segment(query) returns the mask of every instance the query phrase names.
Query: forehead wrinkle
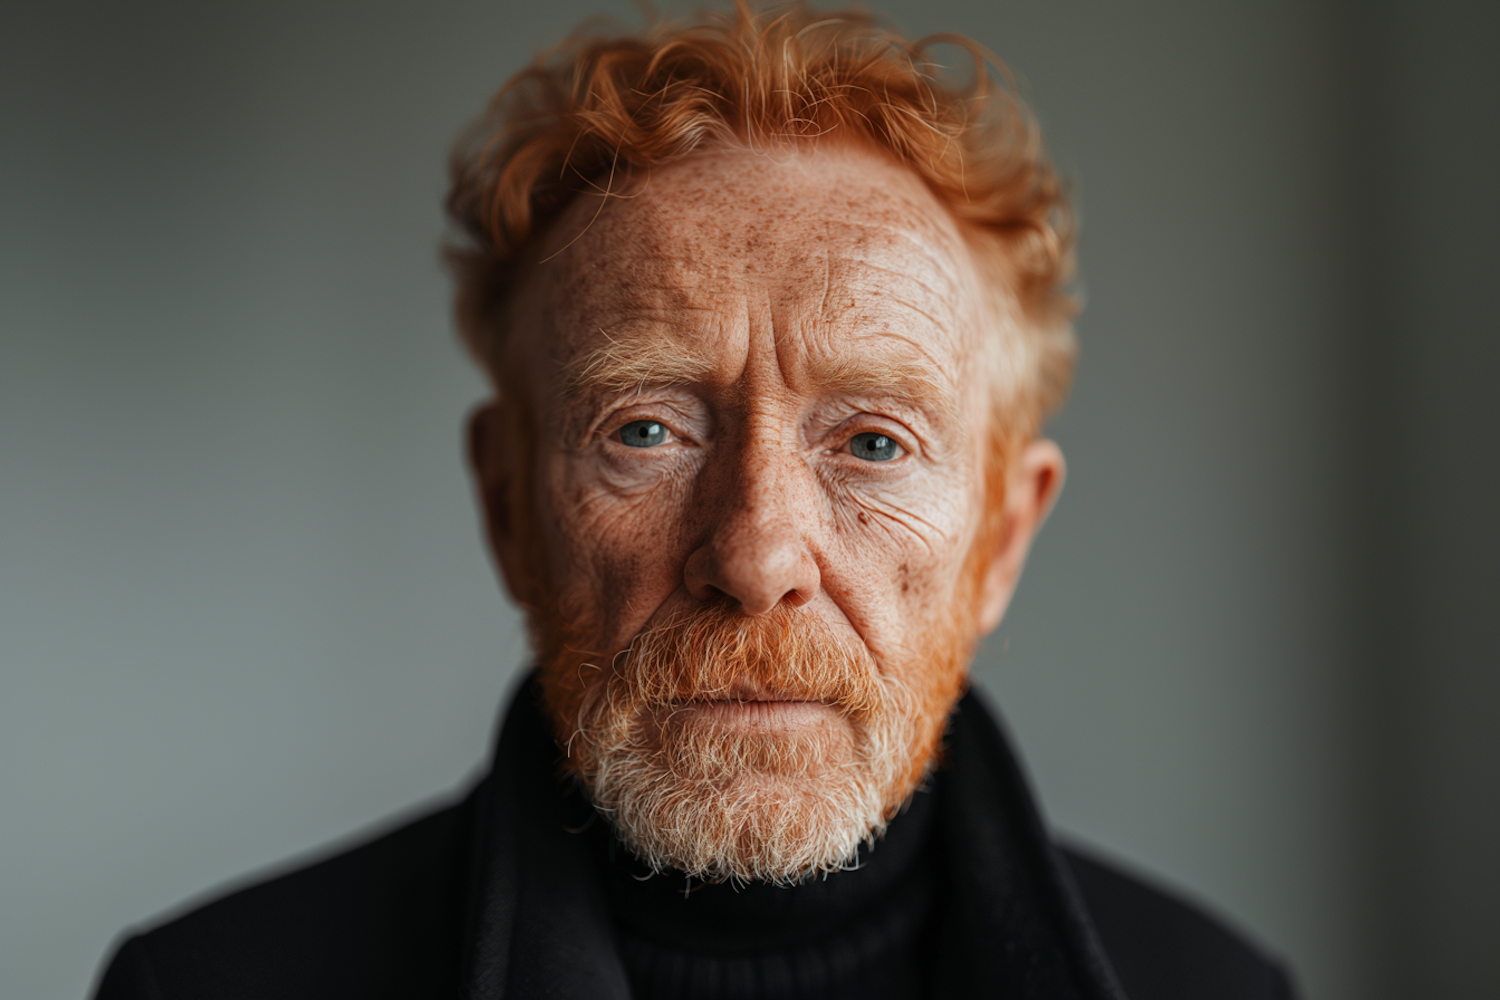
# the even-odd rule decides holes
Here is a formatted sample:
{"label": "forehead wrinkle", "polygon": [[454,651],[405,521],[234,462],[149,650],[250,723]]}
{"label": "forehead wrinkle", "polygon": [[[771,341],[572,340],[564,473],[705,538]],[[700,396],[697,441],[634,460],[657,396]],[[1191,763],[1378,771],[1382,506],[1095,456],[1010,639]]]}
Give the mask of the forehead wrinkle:
{"label": "forehead wrinkle", "polygon": [[[941,364],[933,355],[933,348],[940,343],[959,345],[967,326],[953,297],[941,296],[920,282],[915,282],[919,291],[932,293],[914,298],[901,294],[901,289],[877,289],[865,281],[843,288],[843,299],[849,299],[849,306],[838,305],[827,292],[822,303],[821,323],[828,336],[841,339],[865,339],[872,336],[902,342],[921,358],[921,365],[930,372],[945,376],[939,381],[951,381],[944,374],[953,366]],[[911,277],[892,270],[890,274],[900,277]]]}
{"label": "forehead wrinkle", "polygon": [[940,275],[947,279],[948,290],[937,288],[925,281],[921,275],[914,273],[909,269],[883,265],[870,260],[860,260],[857,265],[862,269],[893,276],[920,289],[935,298],[947,301],[958,283],[948,275]]}
{"label": "forehead wrinkle", "polygon": [[822,299],[825,316],[847,312],[851,309],[867,312],[888,303],[898,305],[915,313],[944,332],[957,333],[960,328],[963,304],[973,296],[955,268],[956,262],[941,259],[946,255],[925,247],[920,254],[900,254],[901,262],[887,262],[890,256],[878,250],[849,256],[825,264],[825,287]]}
{"label": "forehead wrinkle", "polygon": [[[958,331],[958,324],[955,317],[949,317],[946,321],[941,317],[935,315],[918,303],[895,296],[888,296],[887,301],[892,304],[899,306],[919,316],[931,324],[933,328],[951,337],[955,337]],[[918,346],[914,338],[901,337],[914,346]],[[924,354],[928,353],[923,349]]]}
{"label": "forehead wrinkle", "polygon": [[952,223],[942,208],[933,211],[903,199],[896,203],[896,213],[883,213],[881,218],[860,218],[849,214],[837,218],[838,227],[862,234],[857,244],[872,251],[875,257],[891,253],[903,257],[914,253],[951,282],[957,281],[954,265],[966,256],[968,248],[962,236],[952,229]]}
{"label": "forehead wrinkle", "polygon": [[551,352],[563,401],[571,403],[592,392],[617,392],[647,384],[682,384],[706,381],[716,368],[704,354],[705,336],[710,343],[724,319],[726,300],[719,283],[682,267],[682,260],[629,253],[616,256],[608,267],[574,271],[573,280],[560,289],[562,304],[549,321],[553,334]]}

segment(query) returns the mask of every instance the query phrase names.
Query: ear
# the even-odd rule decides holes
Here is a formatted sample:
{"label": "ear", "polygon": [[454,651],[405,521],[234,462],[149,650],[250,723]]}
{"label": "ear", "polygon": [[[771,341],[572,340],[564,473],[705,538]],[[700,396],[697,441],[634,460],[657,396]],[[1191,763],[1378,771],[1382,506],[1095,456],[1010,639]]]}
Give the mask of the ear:
{"label": "ear", "polygon": [[527,557],[529,549],[522,541],[534,528],[529,523],[530,506],[522,493],[530,479],[528,467],[532,451],[518,419],[514,404],[504,400],[492,399],[471,411],[466,425],[467,457],[485,527],[489,548],[512,600],[524,607],[530,606],[533,578]]}
{"label": "ear", "polygon": [[1059,447],[1051,440],[1037,439],[1023,449],[1008,476],[1000,538],[984,576],[979,612],[980,634],[987,634],[999,625],[1015,590],[1032,540],[1046,518],[1062,487],[1066,473],[1066,463]]}

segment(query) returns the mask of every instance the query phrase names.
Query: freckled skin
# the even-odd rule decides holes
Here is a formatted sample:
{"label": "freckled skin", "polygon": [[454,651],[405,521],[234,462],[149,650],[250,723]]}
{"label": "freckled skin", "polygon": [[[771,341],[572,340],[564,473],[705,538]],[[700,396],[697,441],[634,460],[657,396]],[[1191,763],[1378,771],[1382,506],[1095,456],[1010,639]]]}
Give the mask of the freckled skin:
{"label": "freckled skin", "polygon": [[[966,592],[965,565],[981,521],[989,391],[980,363],[983,295],[967,246],[945,210],[910,172],[881,158],[854,150],[828,149],[779,159],[741,149],[699,154],[656,171],[615,200],[581,197],[552,228],[514,308],[512,363],[521,366],[534,415],[532,448],[514,439],[525,430],[510,409],[492,404],[475,415],[473,453],[497,557],[512,593],[525,602],[539,573],[550,579],[561,607],[590,611],[588,643],[605,655],[622,650],[641,629],[723,595],[753,616],[786,602],[860,637],[882,669],[920,669],[912,645],[954,602],[979,600],[978,628],[998,623],[1031,537],[1061,481],[1061,457],[1047,441],[1034,444],[1019,463],[1006,504],[1011,517],[982,596]],[[602,348],[664,340],[704,362],[702,374],[687,382],[641,383],[627,390],[568,393],[567,374]],[[883,374],[915,368],[933,373],[949,404],[883,386]],[[668,432],[661,444],[637,449],[621,441],[621,427],[638,420],[659,422]],[[851,440],[873,432],[898,444],[897,458],[876,462],[855,454]],[[856,385],[832,384],[821,374],[837,368],[869,375]]]}

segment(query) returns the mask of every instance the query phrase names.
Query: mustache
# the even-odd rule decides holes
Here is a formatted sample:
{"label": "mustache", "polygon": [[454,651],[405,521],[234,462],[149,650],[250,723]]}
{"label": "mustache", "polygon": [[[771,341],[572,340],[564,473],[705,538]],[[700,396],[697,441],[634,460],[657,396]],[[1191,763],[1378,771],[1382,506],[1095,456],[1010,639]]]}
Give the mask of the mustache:
{"label": "mustache", "polygon": [[624,704],[666,706],[695,701],[805,701],[825,703],[854,718],[864,717],[882,706],[884,699],[877,664],[862,642],[851,633],[835,629],[821,619],[785,606],[752,618],[728,603],[707,604],[641,630],[628,648],[615,657],[602,695],[623,709]]}

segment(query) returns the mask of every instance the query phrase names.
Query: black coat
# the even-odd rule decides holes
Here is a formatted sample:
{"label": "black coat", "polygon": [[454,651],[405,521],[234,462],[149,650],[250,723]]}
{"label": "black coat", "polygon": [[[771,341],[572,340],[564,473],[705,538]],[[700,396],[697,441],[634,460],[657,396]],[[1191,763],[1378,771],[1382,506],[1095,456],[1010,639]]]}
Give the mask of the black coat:
{"label": "black coat", "polygon": [[[122,943],[106,971],[95,1000],[408,1000],[419,997],[490,998],[626,998],[631,994],[613,940],[613,927],[583,838],[569,834],[563,792],[555,776],[556,751],[528,689],[509,708],[490,772],[460,804],[436,811],[333,858],[241,890]],[[1074,998],[1085,1000],[1276,1000],[1293,996],[1284,971],[1210,917],[1150,886],[1051,842],[1007,743],[985,707],[970,693],[955,712],[941,783],[938,833],[950,866],[938,919],[943,922],[929,995],[936,997]]]}

